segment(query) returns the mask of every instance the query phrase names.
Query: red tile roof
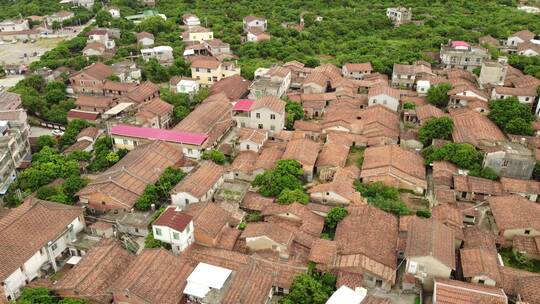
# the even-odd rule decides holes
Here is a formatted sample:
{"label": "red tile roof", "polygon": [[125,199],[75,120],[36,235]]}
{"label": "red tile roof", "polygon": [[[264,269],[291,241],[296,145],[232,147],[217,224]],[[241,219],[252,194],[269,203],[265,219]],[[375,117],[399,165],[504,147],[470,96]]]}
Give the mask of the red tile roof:
{"label": "red tile roof", "polygon": [[437,304],[480,304],[478,303],[487,304],[508,304],[508,298],[502,289],[481,284],[475,284],[452,280],[446,279],[441,279],[437,278],[435,281],[434,293],[433,297]]}
{"label": "red tile roof", "polygon": [[454,231],[437,220],[431,219],[416,218],[411,222],[408,233],[407,244],[405,254],[409,257],[421,257],[432,256],[451,269],[456,269],[455,264],[454,235]]}
{"label": "red tile roof", "polygon": [[111,135],[126,136],[128,137],[143,138],[154,140],[162,140],[172,142],[195,145],[202,145],[208,136],[205,134],[185,132],[170,130],[163,129],[142,127],[126,125],[115,125],[111,130]]}
{"label": "red tile roof", "polygon": [[488,198],[489,203],[498,228],[502,231],[509,229],[517,229],[534,228],[540,231],[540,204],[530,201],[526,198],[516,195],[492,197]]}
{"label": "red tile roof", "polygon": [[72,109],[67,113],[67,117],[69,118],[76,119],[81,119],[94,121],[98,119],[99,115],[99,113],[98,112],[94,112],[80,111],[73,109]]}
{"label": "red tile roof", "polygon": [[184,231],[184,230],[189,224],[192,220],[192,216],[180,210],[173,206],[174,207],[169,207],[154,221],[153,225],[162,226],[168,227],[180,232]]}

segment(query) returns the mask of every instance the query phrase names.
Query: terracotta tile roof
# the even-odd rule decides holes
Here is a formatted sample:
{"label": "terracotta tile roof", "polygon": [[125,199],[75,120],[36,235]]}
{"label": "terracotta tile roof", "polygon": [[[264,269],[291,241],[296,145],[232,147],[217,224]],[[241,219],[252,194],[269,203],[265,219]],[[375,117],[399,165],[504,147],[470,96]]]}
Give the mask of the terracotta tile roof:
{"label": "terracotta tile roof", "polygon": [[409,229],[406,249],[405,254],[409,257],[419,257],[432,256],[443,264],[452,269],[455,269],[454,234],[453,230],[446,226],[440,221],[432,219],[415,218]]}
{"label": "terracotta tile roof", "polygon": [[162,226],[168,227],[177,231],[182,232],[189,224],[193,218],[192,216],[180,210],[173,206],[167,208],[153,223],[153,225]]}
{"label": "terracotta tile roof", "polygon": [[415,65],[399,64],[394,64],[393,67],[393,73],[401,75],[402,74],[414,75],[415,73]]}
{"label": "terracotta tile roof", "polygon": [[302,84],[303,87],[311,83],[313,83],[324,88],[326,88],[327,83],[331,81],[329,77],[325,75],[325,73],[317,71],[312,71],[304,80]]}
{"label": "terracotta tile roof", "polygon": [[521,236],[515,235],[512,241],[512,249],[522,253],[526,253],[532,255],[540,255],[540,236],[534,237],[525,236]]}
{"label": "terracotta tile roof", "polygon": [[313,121],[297,120],[294,123],[294,129],[296,130],[314,132],[319,133],[321,130],[321,124],[317,122]]}
{"label": "terracotta tile roof", "polygon": [[251,107],[250,111],[253,111],[258,109],[265,108],[269,109],[279,114],[284,115],[285,111],[285,102],[279,98],[275,96],[265,96],[261,98],[255,101],[255,102]]}
{"label": "terracotta tile roof", "polygon": [[[372,260],[382,264],[395,270],[397,266],[397,261],[396,250],[398,231],[398,221],[396,217],[377,208],[369,205],[356,205],[348,207],[349,215],[338,224],[334,240],[339,244],[339,253],[343,255],[349,255],[360,254],[365,256]],[[357,236],[362,234],[362,239]],[[384,238],[380,238],[383,234]]]}
{"label": "terracotta tile roof", "polygon": [[105,45],[99,42],[91,42],[93,43],[88,43],[84,49],[83,48],[83,52],[87,50],[96,50],[102,53],[106,50],[106,49]]}
{"label": "terracotta tile roof", "polygon": [[70,78],[83,74],[85,74],[97,80],[102,81],[106,79],[109,76],[113,75],[114,71],[112,67],[109,66],[102,63],[98,62],[82,69],[82,70],[71,75]]}
{"label": "terracotta tile roof", "polygon": [[138,109],[138,113],[136,114],[148,113],[152,115],[157,115],[163,117],[167,116],[172,114],[174,106],[164,101],[161,98],[157,97],[149,101],[144,103]]}
{"label": "terracotta tile roof", "polygon": [[478,177],[459,175],[454,175],[454,190],[461,192],[474,192],[478,194],[497,195],[502,195],[502,187],[500,182]]}
{"label": "terracotta tile roof", "polygon": [[155,182],[167,167],[172,166],[177,166],[183,161],[183,155],[179,146],[161,141],[152,141],[150,143],[138,146],[124,157],[120,161],[104,172],[98,175],[96,179],[91,182],[77,193],[80,196],[91,196],[95,194],[99,194],[109,198],[116,203],[112,205],[104,205],[100,208],[109,209],[122,209],[131,208],[142,193],[147,185]]}
{"label": "terracotta tile roof", "polygon": [[130,266],[128,270],[111,288],[114,292],[122,295],[126,293],[130,294],[130,298],[135,296],[151,303],[175,304],[180,302],[183,297],[183,291],[186,285],[186,279],[192,271],[195,268],[183,258],[175,256],[170,252],[164,249],[145,249]]}
{"label": "terracotta tile roof", "polygon": [[364,152],[364,161],[362,166],[361,175],[362,178],[374,176],[382,176],[390,174],[397,174],[411,177],[420,180],[420,184],[425,188],[426,173],[422,156],[413,152],[403,149],[397,145],[386,145],[388,146],[372,147],[367,148]]}
{"label": "terracotta tile roof", "polygon": [[382,85],[383,86],[375,86],[370,88],[368,92],[368,98],[369,98],[382,94],[395,98],[395,99],[400,100],[401,96],[401,94],[399,90],[392,88],[391,87]]}
{"label": "terracotta tile roof", "polygon": [[255,170],[261,169],[266,170],[272,169],[274,167],[278,160],[282,159],[283,154],[285,150],[285,145],[279,145],[269,146],[267,141],[267,143],[260,152],[259,156],[256,161],[254,165]]}
{"label": "terracotta tile roof", "polygon": [[447,78],[450,79],[462,78],[469,81],[472,83],[476,82],[475,81],[475,75],[470,71],[458,68],[452,68],[447,71]]}
{"label": "terracotta tile roof", "polygon": [[314,241],[311,248],[309,255],[309,261],[312,261],[318,264],[330,265],[337,253],[338,245],[336,242],[319,238]]}
{"label": "terracotta tile roof", "polygon": [[197,56],[199,57],[193,59],[191,62],[191,68],[200,68],[217,69],[220,65],[221,64],[216,58],[209,56]]}
{"label": "terracotta tile roof", "polygon": [[537,96],[537,94],[536,87],[523,87],[519,88],[511,87],[510,87],[499,86],[495,87],[495,92],[498,94],[516,96],[520,96],[518,97],[525,96]]}
{"label": "terracotta tile roof", "polygon": [[444,112],[438,108],[430,104],[429,104],[418,107],[416,107],[416,114],[419,120],[422,121],[431,118],[438,118],[444,116]]}
{"label": "terracotta tile roof", "polygon": [[460,109],[462,110],[451,111],[450,114],[454,124],[452,135],[454,142],[463,143],[468,143],[477,146],[480,144],[481,140],[497,140],[502,141],[506,140],[504,133],[487,117],[475,111]]}
{"label": "terracotta tile roof", "polygon": [[244,97],[248,94],[251,83],[250,81],[245,79],[239,75],[234,75],[222,79],[214,84],[210,87],[210,94],[216,94],[222,91],[230,100],[236,100],[240,99]]}
{"label": "terracotta tile roof", "polygon": [[513,86],[517,88],[530,87],[539,86],[540,84],[540,79],[538,79],[531,75],[524,75],[517,78],[512,81]]}
{"label": "terracotta tile roof", "polygon": [[203,133],[209,136],[203,147],[205,148],[212,146],[220,138],[233,126],[234,122],[232,118],[232,107],[228,99],[224,93],[218,93],[207,98],[186,117],[172,129],[187,132]]}
{"label": "terracotta tile roof", "polygon": [[490,250],[475,248],[470,248],[468,249],[461,249],[460,254],[463,273],[465,278],[471,278],[479,276],[485,276],[497,282],[500,280],[499,270],[498,259],[497,253]]}
{"label": "terracotta tile roof", "polygon": [[510,35],[509,37],[517,37],[523,40],[524,41],[529,41],[535,37],[535,34],[532,32],[528,30],[521,30]]}
{"label": "terracotta tile roof", "polygon": [[337,144],[325,143],[322,148],[317,159],[316,166],[319,167],[323,167],[327,166],[332,167],[344,167],[349,153],[349,147],[341,144]]}
{"label": "terracotta tile roof", "polygon": [[68,225],[83,214],[82,208],[30,198],[16,208],[12,209],[10,213],[0,219],[0,238],[2,241],[0,248],[0,281],[3,281],[50,241],[54,240],[67,229]]}
{"label": "terracotta tile roof", "polygon": [[115,91],[128,92],[136,88],[137,84],[133,83],[125,83],[114,81],[109,80],[105,80],[103,84],[103,89],[106,90]]}
{"label": "terracotta tile roof", "polygon": [[114,102],[112,97],[96,96],[94,96],[80,95],[75,102],[75,105],[83,107],[108,108],[112,106]]}
{"label": "terracotta tile roof", "polygon": [[89,137],[93,139],[96,139],[98,134],[99,134],[99,129],[98,129],[95,127],[87,127],[80,131],[76,138],[77,140],[83,137]]}
{"label": "terracotta tile roof", "polygon": [[462,230],[463,226],[463,220],[464,216],[459,209],[450,204],[442,204],[436,206],[432,208],[432,217],[438,220],[450,228],[454,230],[456,238],[463,239],[463,234]]}
{"label": "terracotta tile roof", "polygon": [[144,39],[144,38],[148,38],[153,40],[154,39],[154,35],[152,33],[144,32],[140,32],[136,34],[137,39],[138,41]]}
{"label": "terracotta tile roof", "polygon": [[93,121],[97,120],[99,117],[99,113],[97,112],[80,111],[73,109],[72,109],[67,113],[67,117],[69,118],[76,119],[81,119]]}
{"label": "terracotta tile roof", "polygon": [[333,181],[329,183],[325,183],[313,186],[308,191],[308,193],[316,193],[333,192],[345,198],[354,204],[363,204],[364,200],[359,192],[356,191],[353,184],[354,180],[359,176],[358,172],[352,172],[354,167],[348,167],[346,168],[338,168],[334,175]]}
{"label": "terracotta tile roof", "polygon": [[339,286],[346,286],[352,289],[356,288],[357,287],[361,287],[363,284],[364,279],[363,274],[363,270],[351,269],[340,269],[337,273],[337,278],[336,287]]}
{"label": "terracotta tile roof", "polygon": [[193,204],[189,204],[185,212],[192,216],[195,228],[205,232],[214,238],[217,237],[220,232],[229,222],[231,218],[231,214],[223,209],[217,205],[213,203],[195,203]]}
{"label": "terracotta tile roof", "polygon": [[238,132],[240,142],[241,141],[250,141],[254,143],[262,146],[268,137],[268,132],[264,130],[256,129],[244,128],[240,128]]}
{"label": "terracotta tile roof", "polygon": [[521,194],[536,194],[540,193],[540,182],[532,180],[526,180],[516,179],[505,177],[501,177],[500,181],[504,192],[510,193]]}
{"label": "terracotta tile roof", "polygon": [[237,154],[229,168],[230,169],[235,172],[239,172],[251,175],[254,170],[254,163],[258,160],[258,156],[257,152],[253,151],[242,151]]}
{"label": "terracotta tile roof", "polygon": [[473,304],[477,303],[488,304],[508,304],[508,299],[502,289],[481,284],[475,284],[452,280],[435,278],[434,297],[437,301],[437,304]]}
{"label": "terracotta tile roof", "polygon": [[458,167],[452,163],[445,161],[434,161],[433,164],[433,179],[435,185],[442,185],[450,187],[454,186],[453,185],[453,175],[458,172]]}
{"label": "terracotta tile roof", "polygon": [[266,21],[266,19],[264,18],[250,15],[245,17],[244,16],[244,20],[245,22],[249,22],[257,20],[262,21]]}
{"label": "terracotta tile roof", "polygon": [[178,193],[185,192],[190,194],[197,198],[201,197],[211,189],[218,181],[222,177],[224,173],[224,168],[210,161],[205,161],[193,172],[188,175],[173,188],[172,193]]}
{"label": "terracotta tile roof", "polygon": [[518,279],[518,288],[520,297],[523,302],[531,304],[540,304],[540,276],[535,276],[533,277],[526,277]]}
{"label": "terracotta tile roof", "polygon": [[240,204],[240,207],[245,209],[257,211],[262,211],[266,206],[270,205],[274,202],[274,198],[268,198],[261,195],[258,192],[248,191]]}
{"label": "terracotta tile roof", "polygon": [[296,139],[292,140],[287,144],[286,149],[282,156],[282,159],[290,159],[299,161],[302,165],[304,170],[311,169],[315,165],[320,148],[320,144],[308,139]]}
{"label": "terracotta tile roof", "polygon": [[108,33],[107,29],[105,28],[94,28],[88,32],[88,36],[95,35],[104,35]]}
{"label": "terracotta tile roof", "polygon": [[509,229],[514,229],[533,228],[540,230],[540,205],[523,197],[515,195],[509,195],[511,196],[490,197],[488,200],[489,203],[498,228],[502,231]]}
{"label": "terracotta tile roof", "polygon": [[363,63],[348,63],[343,66],[350,72],[357,72],[372,71],[373,69],[371,63],[372,62],[367,62]]}
{"label": "terracotta tile roof", "polygon": [[294,234],[278,224],[266,222],[260,222],[256,223],[248,223],[248,224],[242,233],[240,237],[245,239],[246,238],[250,238],[266,236],[273,241],[286,246],[290,246],[294,238]]}
{"label": "terracotta tile roof", "polygon": [[357,145],[367,144],[367,140],[368,141],[366,137],[362,135],[346,133],[342,132],[327,132],[326,142],[328,143],[339,144],[345,145],[350,147],[351,146],[352,146],[354,142],[356,146]]}
{"label": "terracotta tile roof", "polygon": [[456,196],[455,191],[451,189],[445,188],[445,186],[440,186],[442,187],[435,187],[435,200],[440,203],[452,203],[456,201]]}
{"label": "terracotta tile roof", "polygon": [[[297,203],[293,203],[289,205],[283,205],[275,204],[267,205],[262,211],[262,215],[265,216],[265,220],[270,220],[272,217],[276,220],[282,219],[285,214],[294,215],[297,219],[296,221],[298,222],[300,230],[314,236],[318,237],[322,231],[324,224],[324,219],[320,216],[312,212],[309,208],[304,205]],[[291,218],[287,215],[285,218],[287,220]]]}
{"label": "terracotta tile roof", "polygon": [[144,81],[146,82],[143,82],[134,89],[127,94],[126,97],[138,103],[140,103],[146,100],[154,95],[158,94],[160,89],[159,86],[149,81]]}
{"label": "terracotta tile roof", "polygon": [[540,277],[540,274],[517,269],[515,268],[504,266],[500,266],[499,269],[501,280],[497,282],[497,286],[503,288],[504,292],[510,295],[516,296],[520,291],[520,280],[522,279],[536,277]]}
{"label": "terracotta tile roof", "polygon": [[273,279],[271,274],[265,269],[256,263],[252,261],[249,265],[241,267],[236,273],[231,282],[225,294],[220,303],[225,304],[250,303],[263,303],[267,301],[269,292],[272,288],[272,283]]}
{"label": "terracotta tile roof", "polygon": [[76,142],[63,151],[64,154],[70,153],[76,151],[80,151],[84,150],[90,146],[91,144],[92,146],[92,142],[85,139],[84,140],[80,140]]}
{"label": "terracotta tile roof", "polygon": [[101,303],[106,303],[112,301],[112,294],[106,292],[113,283],[124,275],[128,270],[130,265],[137,257],[123,248],[120,243],[112,239],[104,239],[94,247],[90,249],[80,262],[71,269],[52,286],[55,291],[63,291],[72,292],[85,298]]}
{"label": "terracotta tile roof", "polygon": [[496,240],[497,236],[491,232],[483,229],[477,226],[469,226],[463,228],[464,236],[464,248],[478,248],[486,250],[496,250]]}

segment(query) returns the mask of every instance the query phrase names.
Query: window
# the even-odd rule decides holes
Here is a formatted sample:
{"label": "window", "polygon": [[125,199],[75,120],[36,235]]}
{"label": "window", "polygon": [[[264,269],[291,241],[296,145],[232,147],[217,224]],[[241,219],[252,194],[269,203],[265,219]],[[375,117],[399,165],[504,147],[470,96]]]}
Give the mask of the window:
{"label": "window", "polygon": [[186,232],[188,235],[190,231],[190,227],[189,223],[186,227]]}
{"label": "window", "polygon": [[123,140],[123,144],[126,145],[128,144],[128,140],[124,139]]}
{"label": "window", "polygon": [[247,151],[248,150],[250,150],[250,146],[248,143],[246,146]]}
{"label": "window", "polygon": [[156,235],[161,236],[162,235],[161,230],[160,228],[155,228],[155,231]]}
{"label": "window", "polygon": [[275,114],[270,114],[270,119],[275,120],[276,116],[275,118]]}
{"label": "window", "polygon": [[271,125],[270,128],[271,131],[275,131],[275,126],[273,125]]}
{"label": "window", "polygon": [[261,117],[260,114],[261,113],[256,113],[256,118],[260,119],[259,118]]}
{"label": "window", "polygon": [[53,250],[53,251],[57,249],[57,247],[58,247],[56,243],[55,243],[51,246],[51,250]]}
{"label": "window", "polygon": [[173,232],[173,239],[178,240],[179,240],[179,233],[177,232]]}
{"label": "window", "polygon": [[530,234],[530,230],[525,230],[524,233],[525,235],[529,235]]}
{"label": "window", "polygon": [[185,203],[186,205],[189,204],[189,199],[185,199]]}
{"label": "window", "polygon": [[478,283],[481,284],[485,284],[485,280],[479,280]]}
{"label": "window", "polygon": [[207,73],[211,73],[211,69],[207,69]]}
{"label": "window", "polygon": [[195,68],[195,71],[198,72],[199,72],[199,68]]}
{"label": "window", "polygon": [[263,124],[258,124],[258,128],[261,129],[263,129]]}

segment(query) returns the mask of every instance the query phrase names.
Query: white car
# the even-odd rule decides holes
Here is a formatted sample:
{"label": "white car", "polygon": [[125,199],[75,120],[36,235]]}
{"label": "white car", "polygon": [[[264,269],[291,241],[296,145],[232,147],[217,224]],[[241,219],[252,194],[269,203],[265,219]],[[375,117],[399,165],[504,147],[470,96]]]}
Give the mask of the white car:
{"label": "white car", "polygon": [[58,130],[53,130],[51,133],[52,135],[57,136],[62,136],[64,133],[64,131]]}

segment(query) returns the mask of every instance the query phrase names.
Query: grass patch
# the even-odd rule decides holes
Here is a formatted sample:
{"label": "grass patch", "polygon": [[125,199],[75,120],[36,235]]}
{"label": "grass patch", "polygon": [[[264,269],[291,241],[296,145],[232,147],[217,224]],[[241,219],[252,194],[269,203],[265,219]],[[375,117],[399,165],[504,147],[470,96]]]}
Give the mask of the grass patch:
{"label": "grass patch", "polygon": [[365,147],[351,147],[351,148],[348,155],[346,163],[347,166],[352,165],[357,165],[360,169],[363,161]]}
{"label": "grass patch", "polygon": [[529,259],[517,252],[515,252],[510,248],[504,248],[499,251],[505,265],[508,266],[531,272],[540,273],[540,261],[536,260]]}

